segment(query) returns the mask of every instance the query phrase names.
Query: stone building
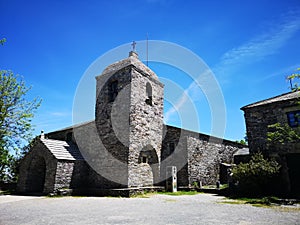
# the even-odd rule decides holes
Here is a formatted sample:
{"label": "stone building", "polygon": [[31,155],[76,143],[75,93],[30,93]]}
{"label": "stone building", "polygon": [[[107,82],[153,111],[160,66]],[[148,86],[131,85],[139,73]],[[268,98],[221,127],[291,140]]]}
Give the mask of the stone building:
{"label": "stone building", "polygon": [[159,80],[156,74],[139,60],[137,53],[132,51],[126,59],[116,62],[109,66],[96,78],[97,84],[96,92],[97,96],[95,107],[95,120],[53,132],[47,134],[36,140],[31,150],[22,160],[18,185],[18,192],[37,192],[50,193],[68,189],[88,193],[106,195],[104,194],[130,195],[130,190],[144,188],[164,186],[166,178],[166,166],[176,166],[178,171],[177,178],[179,187],[184,186],[188,187],[201,180],[203,184],[215,184],[219,177],[219,168],[221,163],[232,163],[234,154],[240,149],[246,147],[238,143],[166,125],[163,122],[163,108],[164,86]]}
{"label": "stone building", "polygon": [[254,153],[259,151],[263,153],[267,156],[275,158],[281,164],[281,179],[279,182],[281,185],[280,189],[284,192],[287,193],[299,194],[300,186],[300,172],[299,168],[300,160],[300,142],[292,142],[280,144],[267,144],[267,132],[272,130],[267,126],[277,123],[284,124],[288,124],[290,127],[295,128],[300,126],[300,91],[296,91],[287,93],[261,101],[240,108],[244,111],[245,121],[246,121],[247,135],[250,153]]}

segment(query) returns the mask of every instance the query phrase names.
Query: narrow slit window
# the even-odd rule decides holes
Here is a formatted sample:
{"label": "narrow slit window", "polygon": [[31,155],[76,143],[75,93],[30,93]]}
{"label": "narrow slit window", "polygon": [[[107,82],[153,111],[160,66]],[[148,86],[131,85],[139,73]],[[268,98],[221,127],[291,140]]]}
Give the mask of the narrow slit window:
{"label": "narrow slit window", "polygon": [[145,103],[151,106],[152,106],[152,87],[150,83],[148,82],[146,85],[146,92],[147,98],[145,102],[147,102]]}
{"label": "narrow slit window", "polygon": [[143,156],[142,159],[142,163],[147,163],[147,161],[148,161],[146,156]]}

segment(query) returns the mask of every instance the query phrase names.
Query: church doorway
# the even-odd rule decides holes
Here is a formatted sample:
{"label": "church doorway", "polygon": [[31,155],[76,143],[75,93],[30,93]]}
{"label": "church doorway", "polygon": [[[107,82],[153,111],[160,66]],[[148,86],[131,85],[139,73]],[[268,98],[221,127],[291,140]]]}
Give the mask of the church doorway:
{"label": "church doorway", "polygon": [[143,186],[152,186],[157,183],[158,183],[159,179],[159,165],[158,156],[155,149],[150,145],[145,146],[140,153],[139,158],[139,163],[144,169],[143,173],[139,175],[141,175]]}
{"label": "church doorway", "polygon": [[46,163],[43,157],[38,156],[34,156],[36,157],[33,157],[30,163],[27,174],[26,187],[26,192],[31,193],[38,194],[42,194],[44,189],[45,178],[46,172]]}

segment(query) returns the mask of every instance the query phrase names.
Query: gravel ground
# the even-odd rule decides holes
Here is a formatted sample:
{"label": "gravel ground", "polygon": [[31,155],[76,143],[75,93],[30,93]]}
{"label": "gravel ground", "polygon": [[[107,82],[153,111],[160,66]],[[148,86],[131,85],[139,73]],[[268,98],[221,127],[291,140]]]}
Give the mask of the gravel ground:
{"label": "gravel ground", "polygon": [[190,196],[171,196],[154,194],[147,198],[118,198],[96,197],[63,197],[59,198],[16,196],[0,196],[0,224],[6,225],[15,224],[102,224],[194,224],[240,224],[244,225],[249,224],[300,224],[300,206],[284,207],[276,207],[270,208],[256,207],[246,204],[232,204],[220,203],[224,197],[215,196],[210,194],[201,194]]}

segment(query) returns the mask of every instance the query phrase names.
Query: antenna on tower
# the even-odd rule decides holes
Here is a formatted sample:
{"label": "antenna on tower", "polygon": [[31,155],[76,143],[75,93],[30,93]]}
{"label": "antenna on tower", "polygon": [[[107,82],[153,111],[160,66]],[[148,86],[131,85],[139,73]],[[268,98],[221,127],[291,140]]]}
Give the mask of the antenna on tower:
{"label": "antenna on tower", "polygon": [[146,64],[148,68],[148,32],[146,35]]}

